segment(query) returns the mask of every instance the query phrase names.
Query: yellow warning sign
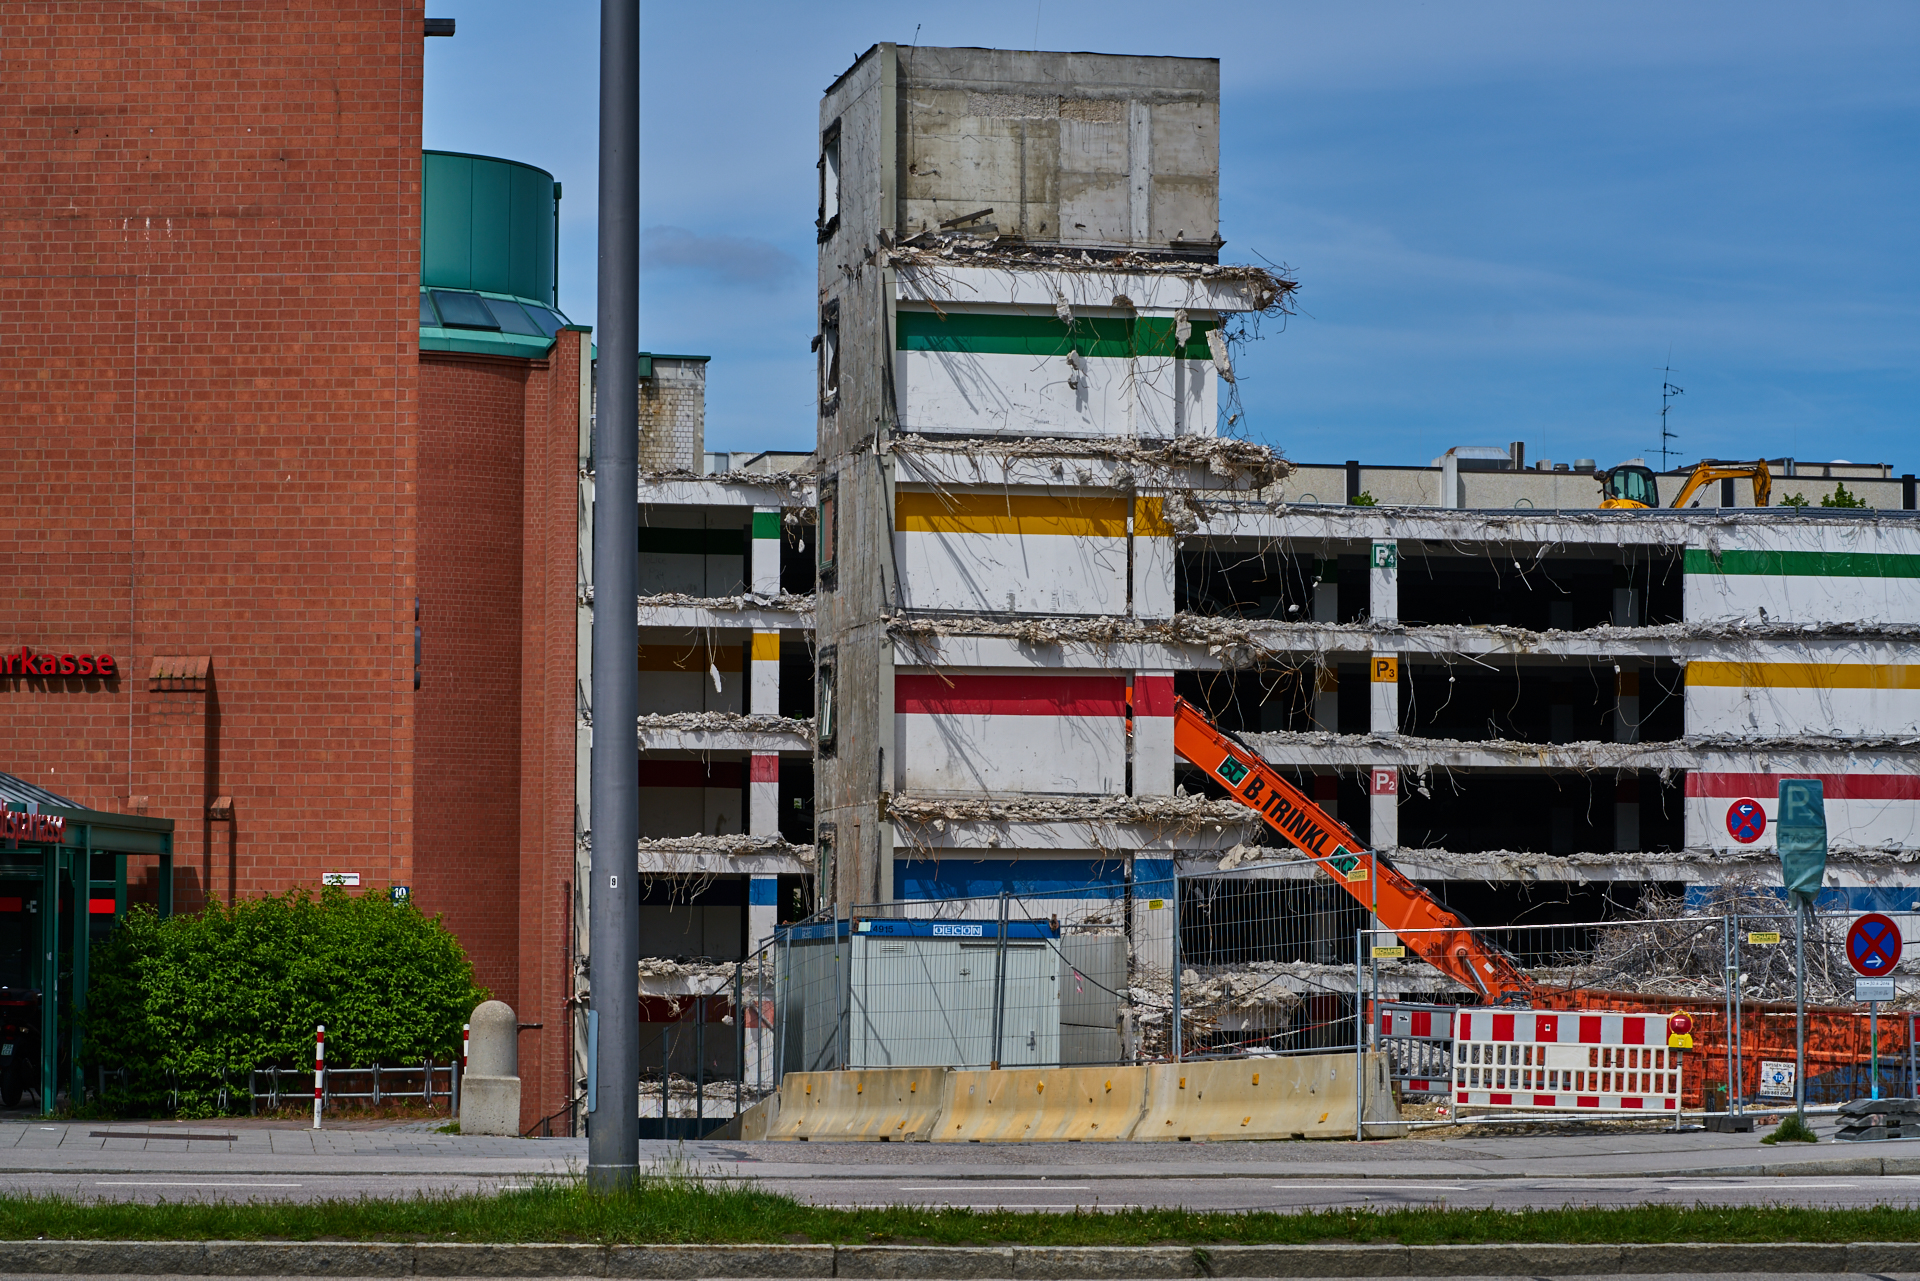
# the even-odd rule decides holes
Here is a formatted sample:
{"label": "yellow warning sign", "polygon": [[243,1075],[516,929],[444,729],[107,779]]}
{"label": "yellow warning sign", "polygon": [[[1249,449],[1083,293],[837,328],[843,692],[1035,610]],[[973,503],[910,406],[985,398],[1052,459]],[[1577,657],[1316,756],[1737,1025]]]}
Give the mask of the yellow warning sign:
{"label": "yellow warning sign", "polygon": [[1398,683],[1398,658],[1393,656],[1377,656],[1372,661],[1372,681],[1376,683]]}
{"label": "yellow warning sign", "polygon": [[1747,940],[1750,945],[1778,945],[1781,941],[1781,935],[1779,931],[1754,931],[1748,933]]}
{"label": "yellow warning sign", "polygon": [[1404,959],[1406,952],[1405,946],[1377,946],[1372,946],[1371,953],[1372,959]]}

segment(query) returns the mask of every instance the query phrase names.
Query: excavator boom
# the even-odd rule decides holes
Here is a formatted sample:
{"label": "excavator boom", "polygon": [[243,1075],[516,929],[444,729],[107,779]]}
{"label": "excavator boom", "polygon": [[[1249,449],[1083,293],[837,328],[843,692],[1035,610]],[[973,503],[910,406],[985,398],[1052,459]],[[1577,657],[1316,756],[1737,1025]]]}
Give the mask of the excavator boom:
{"label": "excavator boom", "polygon": [[1316,862],[1343,889],[1399,935],[1405,947],[1491,1004],[1532,1000],[1537,986],[1507,953],[1480,940],[1461,918],[1375,853],[1366,850],[1345,826],[1332,818],[1252,751],[1183,699],[1175,699],[1175,748],[1177,755],[1204,770],[1285,839]]}
{"label": "excavator boom", "polygon": [[1682,508],[1706,484],[1716,480],[1751,479],[1753,490],[1753,501],[1756,508],[1770,505],[1771,481],[1770,469],[1764,459],[1753,463],[1731,462],[1707,459],[1697,465],[1671,504],[1672,508]]}

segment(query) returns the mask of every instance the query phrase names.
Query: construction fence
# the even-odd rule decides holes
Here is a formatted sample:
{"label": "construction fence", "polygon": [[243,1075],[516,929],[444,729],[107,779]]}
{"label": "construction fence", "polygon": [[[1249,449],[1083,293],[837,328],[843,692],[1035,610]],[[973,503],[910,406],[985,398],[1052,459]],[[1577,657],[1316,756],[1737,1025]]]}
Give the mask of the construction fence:
{"label": "construction fence", "polygon": [[[1384,1050],[1402,1102],[1456,1117],[1461,1107],[1529,1107],[1461,1098],[1454,1060],[1458,1009],[1496,1004],[1419,960],[1419,936],[1379,928],[1364,902],[1310,861],[1273,860],[1227,871],[1131,878],[1118,892],[1019,894],[860,905],[783,928],[736,968],[734,991],[737,1081],[702,1083],[734,1111],[775,1090],[786,1073],[919,1066],[977,1069],[1128,1065]],[[1807,964],[1806,1101],[1826,1103],[1916,1090],[1916,998],[1906,991],[1876,1012],[1856,1003],[1843,940],[1852,915],[1808,914],[1804,940],[1776,890],[1733,886],[1670,899],[1650,889],[1619,919],[1466,930],[1516,959],[1534,985],[1524,1007],[1596,1014],[1690,1014],[1694,1047],[1676,1058],[1679,1108],[1738,1112],[1791,1104],[1795,1086],[1795,946],[1803,940]],[[1594,1070],[1612,1072],[1615,1052],[1595,1040]],[[1580,1045],[1577,1023],[1561,1039]],[[1912,978],[1904,960],[1893,977]]]}

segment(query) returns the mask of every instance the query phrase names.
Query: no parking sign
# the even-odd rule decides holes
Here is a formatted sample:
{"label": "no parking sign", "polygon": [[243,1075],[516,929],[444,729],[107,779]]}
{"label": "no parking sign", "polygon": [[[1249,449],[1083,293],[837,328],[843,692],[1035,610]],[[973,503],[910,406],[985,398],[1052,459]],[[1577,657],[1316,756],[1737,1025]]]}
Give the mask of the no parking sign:
{"label": "no parking sign", "polygon": [[1874,978],[1891,975],[1903,952],[1903,941],[1896,923],[1888,916],[1878,913],[1870,913],[1857,918],[1850,927],[1846,939],[1846,953],[1849,964],[1863,977]]}

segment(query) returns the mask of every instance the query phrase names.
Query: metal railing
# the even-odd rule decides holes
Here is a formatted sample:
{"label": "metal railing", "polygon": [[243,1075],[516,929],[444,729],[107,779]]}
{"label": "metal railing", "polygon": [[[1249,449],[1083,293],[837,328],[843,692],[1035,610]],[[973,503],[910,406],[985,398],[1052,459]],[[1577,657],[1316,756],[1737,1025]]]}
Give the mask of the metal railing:
{"label": "metal railing", "polygon": [[[426,1058],[416,1064],[391,1066],[376,1063],[362,1067],[339,1067],[328,1063],[322,1088],[323,1111],[339,1100],[365,1100],[375,1108],[385,1101],[417,1099],[430,1110],[436,1099],[447,1099],[450,1114],[458,1111],[459,1068],[457,1060],[442,1064]],[[269,1111],[276,1111],[285,1103],[304,1106],[312,1102],[314,1069],[273,1066],[252,1069],[249,1075],[249,1115],[257,1114],[258,1103],[265,1101]],[[335,1083],[342,1078],[359,1078],[367,1087],[359,1090],[340,1089]],[[418,1088],[405,1088],[408,1077],[413,1079]],[[445,1088],[436,1088],[436,1083],[444,1078]],[[304,1080],[304,1089],[292,1083]]]}

